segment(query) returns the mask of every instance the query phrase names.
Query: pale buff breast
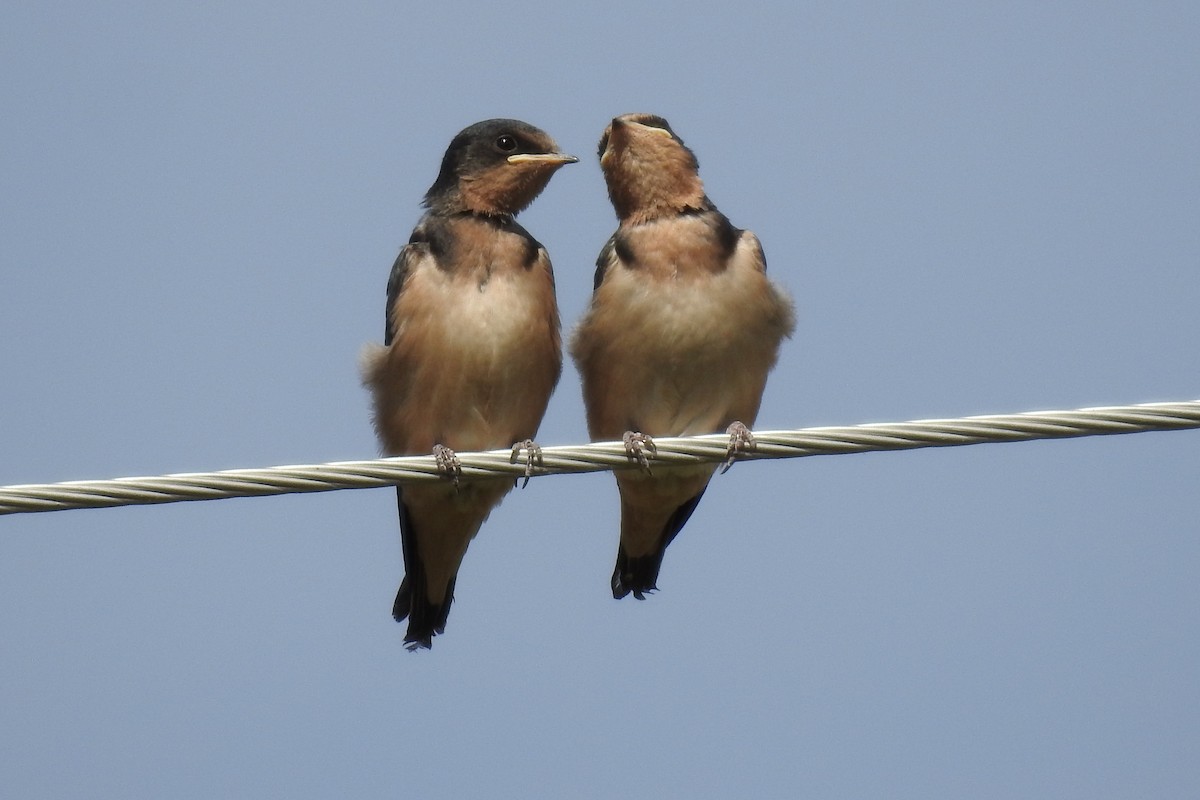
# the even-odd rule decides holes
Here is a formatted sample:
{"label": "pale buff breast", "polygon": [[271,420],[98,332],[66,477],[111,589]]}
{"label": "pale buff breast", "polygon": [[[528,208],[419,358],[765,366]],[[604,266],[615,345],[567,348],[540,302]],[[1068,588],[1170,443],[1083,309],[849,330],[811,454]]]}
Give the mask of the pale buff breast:
{"label": "pale buff breast", "polygon": [[775,362],[780,343],[795,327],[791,301],[763,273],[760,248],[753,234],[745,233],[727,264],[714,264],[715,248],[695,248],[691,251],[641,248],[636,268],[613,268],[596,294],[592,308],[576,334],[575,351],[588,383],[624,387],[606,391],[614,397],[592,416],[593,435],[618,436],[630,423],[656,435],[683,435],[718,431],[734,419],[753,425],[768,372]]}
{"label": "pale buff breast", "polygon": [[397,302],[395,318],[399,321],[390,348],[375,347],[364,355],[364,379],[374,392],[377,428],[388,452],[428,452],[436,442],[460,450],[500,448],[534,435],[558,373],[557,317],[549,272],[540,262],[531,269],[491,269],[489,275],[480,271],[452,273],[437,269],[429,259],[415,266]]}

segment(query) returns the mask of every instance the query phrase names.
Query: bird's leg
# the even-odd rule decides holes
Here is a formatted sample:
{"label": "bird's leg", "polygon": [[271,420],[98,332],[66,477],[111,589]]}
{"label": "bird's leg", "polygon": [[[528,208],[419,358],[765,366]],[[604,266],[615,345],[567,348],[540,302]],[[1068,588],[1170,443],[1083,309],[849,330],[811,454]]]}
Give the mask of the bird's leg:
{"label": "bird's leg", "polygon": [[730,437],[726,454],[727,458],[721,470],[721,474],[727,472],[736,460],[746,453],[756,450],[756,442],[751,430],[740,421],[735,421],[728,427],[726,432]]}
{"label": "bird's leg", "polygon": [[436,464],[440,473],[451,480],[456,488],[458,487],[461,474],[461,464],[455,452],[451,449],[440,444],[435,444],[432,451]]}
{"label": "bird's leg", "polygon": [[527,486],[535,466],[540,467],[544,466],[543,450],[533,439],[526,439],[513,444],[510,463],[517,463],[523,450],[526,454],[524,480],[521,486],[522,490]]}
{"label": "bird's leg", "polygon": [[634,459],[647,474],[651,474],[647,452],[652,457],[656,456],[657,452],[656,444],[651,436],[640,432],[626,431],[622,438],[626,453],[629,458]]}

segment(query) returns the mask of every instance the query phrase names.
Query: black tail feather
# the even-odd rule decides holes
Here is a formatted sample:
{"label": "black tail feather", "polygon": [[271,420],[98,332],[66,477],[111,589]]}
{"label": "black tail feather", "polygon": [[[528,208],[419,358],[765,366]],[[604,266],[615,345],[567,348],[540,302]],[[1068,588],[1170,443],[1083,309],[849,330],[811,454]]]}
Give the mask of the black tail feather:
{"label": "black tail feather", "polygon": [[408,626],[404,641],[409,650],[431,648],[432,636],[444,633],[450,607],[453,601],[455,578],[449,582],[443,600],[439,603],[432,603],[428,601],[427,580],[423,565],[418,555],[417,534],[403,500],[402,488],[397,485],[397,497],[402,538],[402,547],[406,573],[398,590],[393,607],[393,617],[398,623],[408,619]]}
{"label": "black tail feather", "polygon": [[659,550],[655,553],[631,559],[625,554],[624,549],[619,547],[616,564],[611,581],[612,592],[615,599],[621,599],[633,592],[636,599],[645,600],[645,594],[657,590],[656,581],[660,570],[665,548]]}
{"label": "black tail feather", "polygon": [[659,544],[651,554],[631,558],[626,554],[623,546],[619,546],[615,568],[610,581],[614,599],[622,599],[631,593],[639,600],[645,600],[645,594],[657,590],[656,583],[667,547],[683,528],[695,510],[704,494],[707,486],[696,495],[681,505],[674,511],[664,527]]}

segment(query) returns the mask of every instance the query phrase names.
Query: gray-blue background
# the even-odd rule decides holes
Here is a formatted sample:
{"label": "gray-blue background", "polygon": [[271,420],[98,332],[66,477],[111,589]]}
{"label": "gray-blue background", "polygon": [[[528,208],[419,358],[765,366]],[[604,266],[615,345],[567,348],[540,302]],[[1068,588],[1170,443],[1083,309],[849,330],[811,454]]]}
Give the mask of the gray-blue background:
{"label": "gray-blue background", "polygon": [[[337,9],[314,3],[11,3],[0,16],[0,484],[357,459],[377,452],[355,363],[361,343],[381,337],[385,277],[452,134],[482,117],[517,116],[545,128],[584,163],[564,169],[521,221],[550,249],[568,328],[587,303],[595,254],[614,226],[593,148],[609,117],[634,110],[664,114],[698,154],[709,193],[731,219],[761,235],[772,274],[796,295],[801,323],[769,385],[759,427],[778,428],[1196,398],[1200,277],[1200,13],[1194,3],[647,3],[377,3]],[[1200,791],[1200,485],[1200,433],[1189,432],[744,464],[716,482],[667,559],[657,597],[616,603],[607,590],[616,544],[616,492],[608,475],[541,478],[505,501],[468,552],[449,626],[430,653],[408,655],[388,611],[401,572],[393,493],[382,490],[0,518],[0,794],[13,797],[1195,797]],[[585,439],[577,375],[568,367],[538,439],[546,445]]]}

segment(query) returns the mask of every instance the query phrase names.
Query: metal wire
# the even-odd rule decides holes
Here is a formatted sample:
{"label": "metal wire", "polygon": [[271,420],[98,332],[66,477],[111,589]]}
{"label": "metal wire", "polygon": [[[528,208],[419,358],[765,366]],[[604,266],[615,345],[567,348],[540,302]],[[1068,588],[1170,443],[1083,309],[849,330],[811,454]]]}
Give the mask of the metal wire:
{"label": "metal wire", "polygon": [[[738,460],[776,459],[825,455],[1200,428],[1200,400],[1055,411],[776,431],[755,431],[755,447]],[[264,468],[0,487],[0,515],[77,509],[382,487],[399,483],[446,480],[431,455]],[[621,442],[599,442],[585,445],[546,447],[530,472],[534,475],[592,472],[635,467]],[[722,433],[701,436],[654,439],[658,450],[651,460],[651,467],[726,461],[729,437]],[[509,450],[457,453],[462,466],[461,480],[501,475],[520,478],[526,475],[526,456],[517,457]]]}

